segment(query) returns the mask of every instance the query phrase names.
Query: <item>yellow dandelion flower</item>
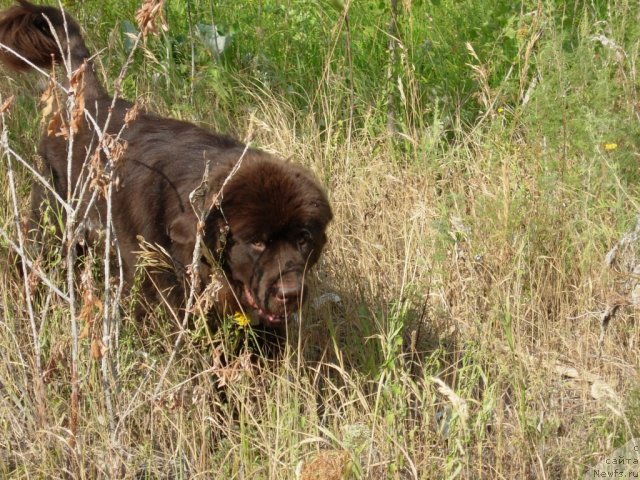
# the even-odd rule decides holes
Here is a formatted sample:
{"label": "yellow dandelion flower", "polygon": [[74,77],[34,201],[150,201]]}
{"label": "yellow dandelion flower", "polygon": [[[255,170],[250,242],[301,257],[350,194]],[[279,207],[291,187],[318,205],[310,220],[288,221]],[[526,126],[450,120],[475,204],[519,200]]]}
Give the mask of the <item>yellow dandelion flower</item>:
{"label": "yellow dandelion flower", "polygon": [[236,324],[241,327],[244,328],[250,325],[251,324],[251,320],[243,313],[239,311],[233,315],[233,319]]}
{"label": "yellow dandelion flower", "polygon": [[497,112],[501,114],[502,113],[504,112],[504,108],[503,107],[499,107],[497,110]]}
{"label": "yellow dandelion flower", "polygon": [[618,144],[616,143],[611,142],[609,143],[605,143],[604,146],[604,150],[607,151],[612,151],[618,148]]}

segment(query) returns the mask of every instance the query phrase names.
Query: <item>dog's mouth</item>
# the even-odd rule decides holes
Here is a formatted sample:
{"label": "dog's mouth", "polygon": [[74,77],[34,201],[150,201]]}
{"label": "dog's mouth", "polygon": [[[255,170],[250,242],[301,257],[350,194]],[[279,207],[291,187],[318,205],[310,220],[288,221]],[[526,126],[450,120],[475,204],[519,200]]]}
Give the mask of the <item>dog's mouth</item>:
{"label": "dog's mouth", "polygon": [[243,284],[243,296],[246,303],[253,311],[258,320],[267,326],[274,327],[285,324],[286,316],[283,314],[276,314],[266,311],[260,307],[258,305],[246,284]]}

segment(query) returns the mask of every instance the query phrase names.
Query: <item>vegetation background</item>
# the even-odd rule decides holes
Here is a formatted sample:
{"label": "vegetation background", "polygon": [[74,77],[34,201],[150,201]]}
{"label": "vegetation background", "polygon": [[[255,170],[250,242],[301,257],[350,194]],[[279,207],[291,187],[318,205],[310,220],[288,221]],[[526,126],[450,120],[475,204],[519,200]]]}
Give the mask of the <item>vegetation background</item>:
{"label": "vegetation background", "polygon": [[[142,325],[123,317],[112,377],[102,378],[93,322],[100,292],[100,268],[82,283],[79,352],[77,427],[70,424],[71,344],[69,305],[51,293],[31,298],[37,328],[31,328],[23,280],[11,262],[0,259],[0,475],[4,478],[104,478],[327,479],[354,478],[425,479],[578,478],[620,445],[640,435],[640,332],[635,295],[640,251],[632,234],[639,210],[640,99],[639,94],[640,3],[633,1],[382,0],[170,1],[163,6],[168,29],[139,43],[120,89],[123,96],[157,112],[231,134],[310,167],[328,189],[335,213],[326,254],[314,274],[315,291],[279,362],[250,363],[242,344],[248,333],[230,322],[213,338],[200,327],[190,331],[180,353],[173,358],[175,327],[161,317]],[[1,100],[16,95],[3,123],[3,158],[0,164],[0,257],[7,258],[16,235],[12,190],[26,212],[32,177],[14,161],[15,188],[9,175],[7,145],[28,159],[35,155],[41,128],[39,76],[10,75],[0,73]],[[87,0],[62,2],[81,25],[110,90],[133,46],[139,0]],[[60,289],[65,290],[63,261],[54,255],[40,260]],[[231,357],[226,367],[218,363],[222,349]]]}

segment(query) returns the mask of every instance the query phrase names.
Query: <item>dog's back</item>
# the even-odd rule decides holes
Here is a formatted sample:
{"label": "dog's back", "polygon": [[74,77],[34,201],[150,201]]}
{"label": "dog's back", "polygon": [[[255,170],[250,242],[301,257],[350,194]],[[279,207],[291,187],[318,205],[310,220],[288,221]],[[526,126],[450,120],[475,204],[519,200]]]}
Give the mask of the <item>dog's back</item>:
{"label": "dog's back", "polygon": [[[244,145],[226,136],[207,131],[186,122],[162,117],[137,109],[130,101],[110,97],[98,80],[91,57],[76,21],[62,10],[47,6],[40,6],[21,0],[18,4],[0,14],[0,61],[13,70],[24,71],[39,69],[50,72],[52,68],[63,70],[62,85],[75,88],[76,97],[83,96],[77,122],[74,126],[72,143],[58,124],[53,132],[50,126],[43,136],[39,148],[44,168],[42,172],[58,194],[80,208],[79,218],[85,218],[85,239],[90,244],[92,238],[99,238],[106,222],[106,203],[102,197],[92,200],[94,189],[80,188],[89,179],[95,186],[108,166],[113,169],[112,180],[118,185],[112,197],[113,204],[112,223],[117,233],[125,279],[129,285],[133,283],[140,237],[169,251],[177,264],[189,264],[192,247],[183,249],[169,238],[170,226],[175,219],[191,211],[188,194],[202,181],[206,157],[214,168],[228,163],[227,172],[243,153]],[[36,183],[32,189],[31,227],[36,236],[45,209],[57,201]],[[160,277],[161,288],[176,285],[175,275],[169,273]],[[66,101],[58,107],[68,123],[72,115],[65,111]],[[105,154],[108,150],[112,157],[121,151],[122,158],[108,162]],[[68,79],[73,76],[77,79],[74,85]]]}

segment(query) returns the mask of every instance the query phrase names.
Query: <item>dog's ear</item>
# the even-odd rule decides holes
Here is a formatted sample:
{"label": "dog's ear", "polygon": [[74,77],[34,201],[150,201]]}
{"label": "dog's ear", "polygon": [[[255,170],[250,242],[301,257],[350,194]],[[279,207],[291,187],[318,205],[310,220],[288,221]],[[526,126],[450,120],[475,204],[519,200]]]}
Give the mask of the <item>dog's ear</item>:
{"label": "dog's ear", "polygon": [[185,213],[180,215],[170,223],[168,233],[171,240],[174,243],[182,245],[195,245],[197,218],[192,214]]}

